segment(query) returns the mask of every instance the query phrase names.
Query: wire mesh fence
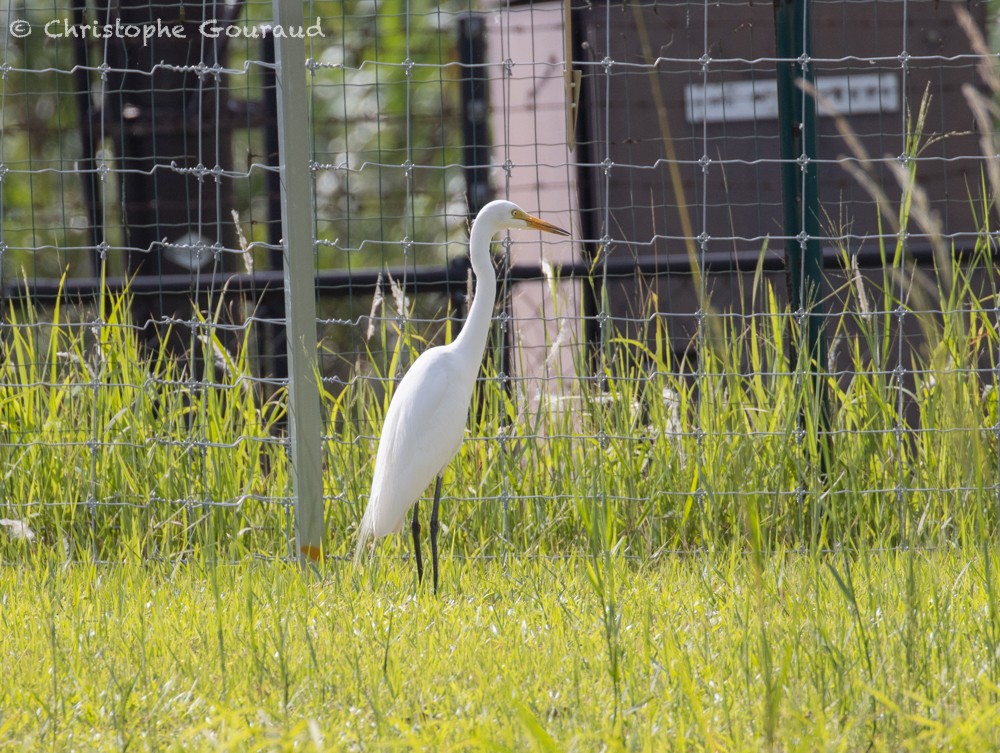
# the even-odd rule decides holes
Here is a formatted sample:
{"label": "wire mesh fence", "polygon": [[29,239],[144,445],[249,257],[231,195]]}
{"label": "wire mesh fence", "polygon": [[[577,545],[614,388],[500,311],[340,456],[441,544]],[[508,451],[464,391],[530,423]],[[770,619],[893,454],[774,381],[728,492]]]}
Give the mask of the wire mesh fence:
{"label": "wire mesh fence", "polygon": [[[570,239],[513,234],[495,247],[500,293],[463,448],[445,476],[446,544],[453,554],[551,554],[595,544],[641,557],[744,540],[769,547],[938,546],[995,532],[1000,504],[996,234],[998,73],[988,3],[923,0],[832,0],[767,4],[688,2],[397,3],[305,3],[301,25],[284,28],[270,3],[133,2],[5,8],[0,148],[0,246],[3,288],[0,512],[12,532],[31,528],[35,545],[99,559],[179,557],[209,544],[227,556],[295,557],[295,508],[305,472],[323,484],[324,553],[347,553],[368,492],[378,431],[393,385],[421,351],[455,337],[475,288],[468,261],[468,220],[489,198],[507,198],[574,233]],[[295,424],[309,413],[310,373],[291,368],[287,356],[306,335],[288,307],[315,299],[316,368],[322,425],[322,467],[292,462]],[[307,102],[287,113],[289,70],[308,81]],[[288,162],[291,126],[305,122],[308,157]],[[283,203],[309,215],[282,230]],[[316,279],[292,283],[290,260]],[[283,44],[298,36],[305,45],[301,60]]]}

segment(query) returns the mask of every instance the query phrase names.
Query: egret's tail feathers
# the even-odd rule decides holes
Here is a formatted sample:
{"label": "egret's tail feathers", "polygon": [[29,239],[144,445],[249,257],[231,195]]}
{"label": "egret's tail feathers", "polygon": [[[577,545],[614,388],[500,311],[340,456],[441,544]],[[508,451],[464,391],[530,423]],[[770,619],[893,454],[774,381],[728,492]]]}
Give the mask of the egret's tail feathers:
{"label": "egret's tail feathers", "polygon": [[369,541],[374,537],[372,525],[366,513],[359,526],[358,538],[353,561],[354,566],[356,569],[359,565],[363,554]]}

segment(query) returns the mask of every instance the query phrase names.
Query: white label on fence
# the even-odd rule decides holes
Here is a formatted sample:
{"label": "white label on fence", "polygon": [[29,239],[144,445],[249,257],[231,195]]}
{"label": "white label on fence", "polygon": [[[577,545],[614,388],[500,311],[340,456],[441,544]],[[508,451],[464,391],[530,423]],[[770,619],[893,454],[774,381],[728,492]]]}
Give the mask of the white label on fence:
{"label": "white label on fence", "polygon": [[[713,123],[773,119],[778,117],[777,81],[773,79],[750,81],[734,81],[723,83],[685,86],[686,117],[688,123]],[[819,77],[816,81],[820,94],[838,114],[848,115],[899,112],[899,85],[896,73],[877,73]],[[829,114],[821,104],[819,114]]]}

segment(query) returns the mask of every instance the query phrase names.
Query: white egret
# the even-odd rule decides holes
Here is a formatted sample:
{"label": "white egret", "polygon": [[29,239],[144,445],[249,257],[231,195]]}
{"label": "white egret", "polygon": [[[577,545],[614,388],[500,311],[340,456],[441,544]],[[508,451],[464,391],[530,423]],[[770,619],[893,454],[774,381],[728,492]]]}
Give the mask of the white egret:
{"label": "white egret", "polygon": [[568,232],[527,213],[511,202],[500,200],[488,203],[478,214],[472,226],[470,237],[471,266],[476,277],[476,291],[465,324],[453,342],[429,349],[416,359],[397,387],[386,414],[377,450],[370,497],[360,525],[355,560],[356,565],[368,540],[400,532],[407,512],[412,507],[411,530],[419,582],[423,574],[419,537],[418,498],[436,477],[430,529],[434,592],[438,583],[438,516],[443,470],[460,448],[476,379],[486,346],[496,293],[496,276],[492,265],[490,249],[493,237],[504,229],[527,228],[568,236]]}

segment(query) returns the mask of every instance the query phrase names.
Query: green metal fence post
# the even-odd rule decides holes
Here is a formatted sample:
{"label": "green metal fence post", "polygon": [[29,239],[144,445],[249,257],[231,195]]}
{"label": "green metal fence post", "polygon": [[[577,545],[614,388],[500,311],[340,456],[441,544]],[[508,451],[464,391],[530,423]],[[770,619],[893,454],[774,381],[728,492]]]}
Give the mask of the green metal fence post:
{"label": "green metal fence post", "polygon": [[[824,381],[827,370],[827,351],[823,329],[822,283],[823,275],[818,174],[816,159],[816,108],[813,85],[810,0],[774,0],[780,143],[782,166],[786,260],[791,306],[803,314],[806,367],[812,372],[813,396],[818,402],[819,432],[829,427],[829,412]],[[805,89],[797,85],[800,80],[806,83]],[[823,452],[824,468],[827,456]]]}

